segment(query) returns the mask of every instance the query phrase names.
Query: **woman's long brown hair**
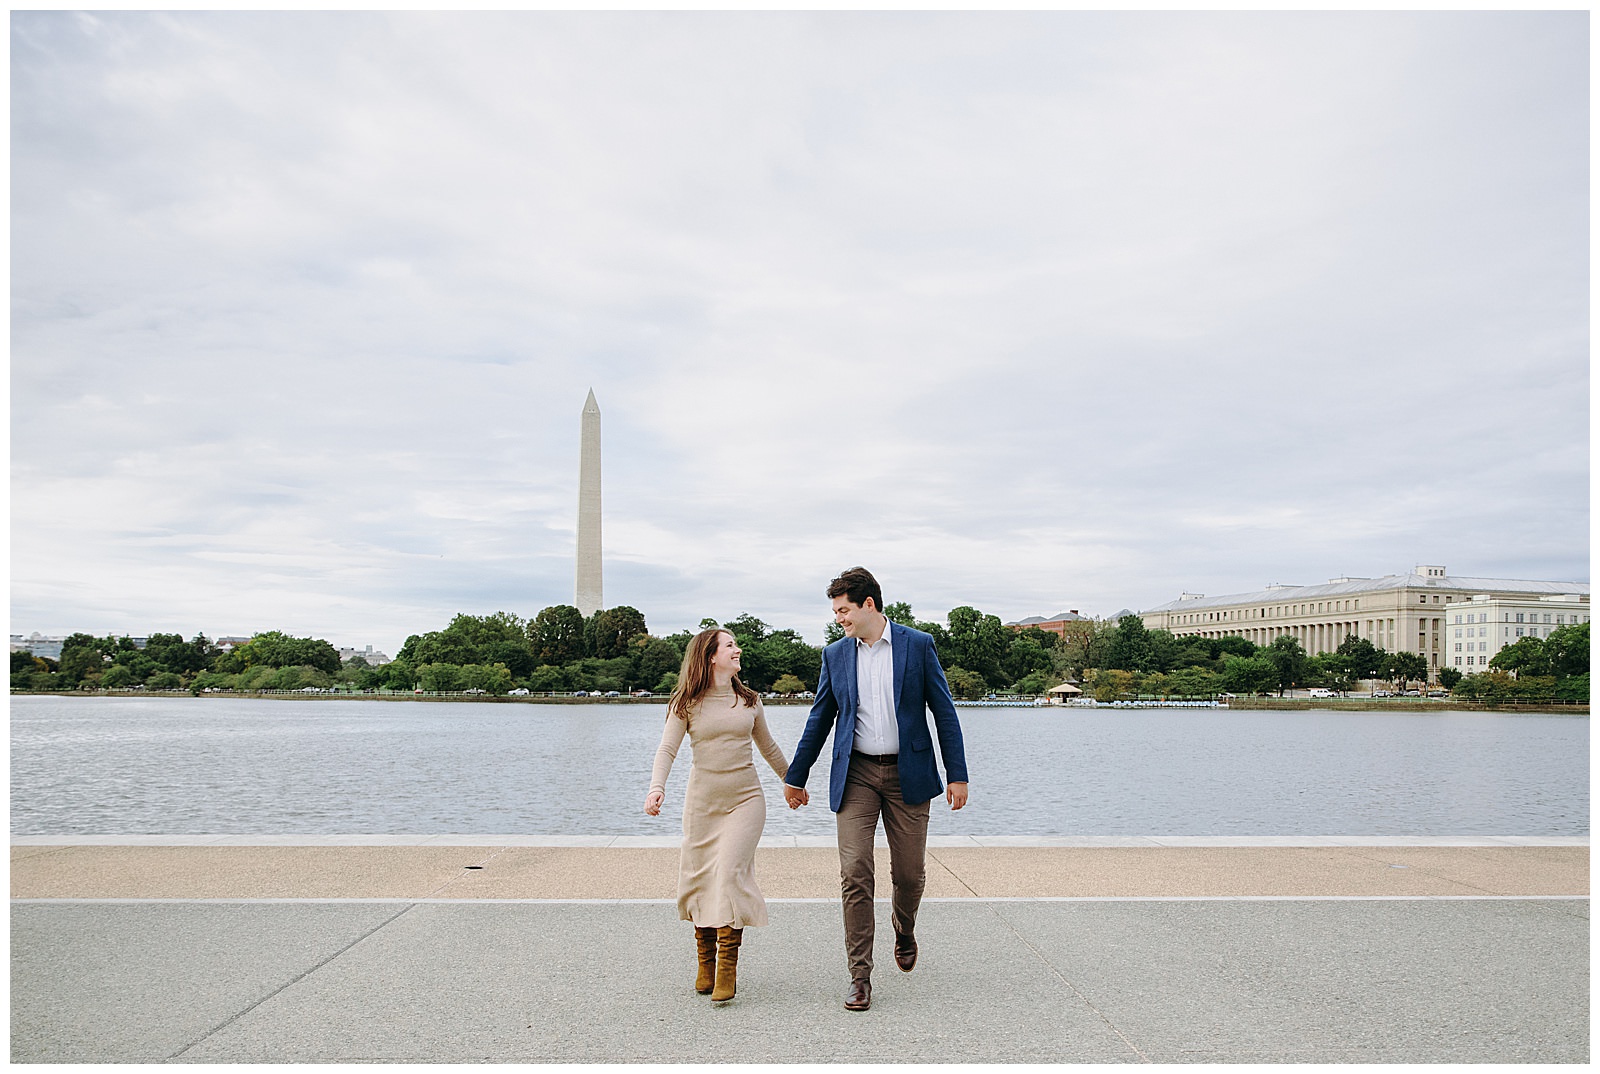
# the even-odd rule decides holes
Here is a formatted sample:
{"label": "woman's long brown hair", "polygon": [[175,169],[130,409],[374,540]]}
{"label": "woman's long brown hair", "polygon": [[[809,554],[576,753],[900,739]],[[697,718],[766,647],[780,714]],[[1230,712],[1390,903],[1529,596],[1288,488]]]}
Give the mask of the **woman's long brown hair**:
{"label": "woman's long brown hair", "polygon": [[[678,683],[669,699],[667,707],[668,717],[675,716],[687,722],[689,709],[715,685],[712,664],[722,635],[731,633],[723,628],[707,628],[692,638],[687,647],[679,675]],[[733,690],[747,707],[756,705],[757,695],[753,690],[743,684],[736,673],[731,682]]]}

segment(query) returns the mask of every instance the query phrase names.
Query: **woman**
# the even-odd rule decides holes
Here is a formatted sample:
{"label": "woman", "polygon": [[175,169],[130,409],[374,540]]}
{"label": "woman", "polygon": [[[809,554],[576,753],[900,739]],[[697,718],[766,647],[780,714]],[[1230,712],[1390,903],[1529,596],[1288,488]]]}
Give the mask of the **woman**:
{"label": "woman", "polygon": [[678,899],[679,918],[693,922],[699,955],[695,990],[721,1003],[735,995],[737,958],[744,927],[767,925],[766,905],[753,875],[754,854],[764,826],[767,807],[751,754],[752,740],[782,782],[788,765],[770,733],[759,697],[739,680],[741,651],[731,633],[713,627],[696,635],[687,647],[677,686],[668,702],[666,724],[657,753],[644,811],[653,817],[661,813],[667,777],[685,733],[690,737],[693,757],[684,804]]}

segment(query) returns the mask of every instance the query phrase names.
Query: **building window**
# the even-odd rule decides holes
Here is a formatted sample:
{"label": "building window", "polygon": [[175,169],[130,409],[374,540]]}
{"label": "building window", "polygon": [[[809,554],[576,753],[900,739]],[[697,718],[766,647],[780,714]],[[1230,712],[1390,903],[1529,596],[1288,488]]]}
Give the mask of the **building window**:
{"label": "building window", "polygon": [[1462,662],[1462,658],[1458,656],[1455,660],[1456,666],[1461,666]]}
{"label": "building window", "polygon": [[1562,614],[1557,614],[1555,620],[1558,625],[1564,623],[1564,618]]}
{"label": "building window", "polygon": [[1518,624],[1524,622],[1524,613],[1518,612],[1515,620]]}
{"label": "building window", "polygon": [[1455,643],[1455,651],[1459,652],[1462,651],[1462,643]]}
{"label": "building window", "polygon": [[1454,622],[1458,624],[1462,623],[1462,617],[1460,614],[1456,614]]}
{"label": "building window", "polygon": [[1543,619],[1544,623],[1548,624],[1552,621],[1550,613],[1545,613]]}

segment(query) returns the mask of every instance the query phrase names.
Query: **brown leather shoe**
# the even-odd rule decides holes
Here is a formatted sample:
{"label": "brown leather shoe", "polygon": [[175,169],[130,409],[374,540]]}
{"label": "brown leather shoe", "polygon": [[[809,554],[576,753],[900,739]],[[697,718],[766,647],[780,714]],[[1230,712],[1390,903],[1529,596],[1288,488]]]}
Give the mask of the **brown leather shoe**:
{"label": "brown leather shoe", "polygon": [[850,988],[844,1003],[845,1010],[853,1011],[864,1011],[869,1009],[871,1001],[871,984],[869,978],[860,978],[852,981]]}
{"label": "brown leather shoe", "polygon": [[911,972],[916,963],[918,954],[918,946],[912,934],[895,933],[894,956],[896,963],[902,972]]}

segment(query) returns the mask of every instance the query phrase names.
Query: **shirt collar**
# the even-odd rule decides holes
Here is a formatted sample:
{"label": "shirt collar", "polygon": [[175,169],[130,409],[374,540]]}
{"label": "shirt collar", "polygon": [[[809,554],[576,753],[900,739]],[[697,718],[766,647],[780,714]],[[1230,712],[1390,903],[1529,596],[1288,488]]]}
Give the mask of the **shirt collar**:
{"label": "shirt collar", "polygon": [[[886,619],[884,629],[879,641],[885,645],[892,647],[891,636],[892,632],[893,622]],[[856,640],[858,651],[864,649],[869,650],[875,647],[878,643],[869,644],[858,638]]]}

